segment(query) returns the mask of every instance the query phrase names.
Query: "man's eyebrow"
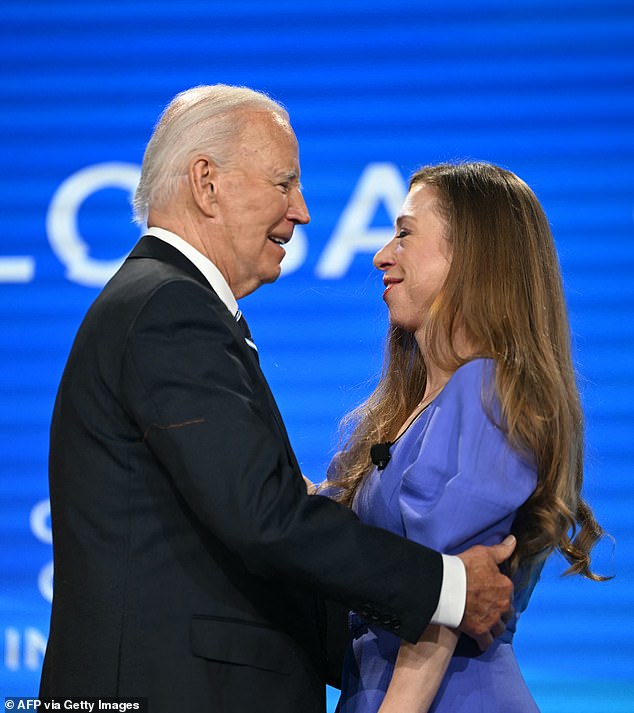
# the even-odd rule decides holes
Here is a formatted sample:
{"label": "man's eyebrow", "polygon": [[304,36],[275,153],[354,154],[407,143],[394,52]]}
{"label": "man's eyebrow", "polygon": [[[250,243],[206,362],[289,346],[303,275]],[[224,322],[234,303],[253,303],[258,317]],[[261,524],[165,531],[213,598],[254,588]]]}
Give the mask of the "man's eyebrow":
{"label": "man's eyebrow", "polygon": [[298,188],[301,190],[303,187],[299,179],[299,173],[295,170],[291,170],[287,171],[281,171],[278,175],[279,178],[290,182],[296,183]]}

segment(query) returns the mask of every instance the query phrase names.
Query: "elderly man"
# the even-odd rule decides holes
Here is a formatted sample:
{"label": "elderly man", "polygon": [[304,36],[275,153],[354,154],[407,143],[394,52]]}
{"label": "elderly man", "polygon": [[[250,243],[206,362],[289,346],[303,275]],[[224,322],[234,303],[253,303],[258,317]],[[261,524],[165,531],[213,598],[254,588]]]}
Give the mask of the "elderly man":
{"label": "elderly man", "polygon": [[78,332],[58,392],[51,428],[50,481],[54,543],[55,580],[50,637],[43,670],[41,696],[147,696],[151,712],[317,713],[324,710],[327,673],[325,600],[340,602],[414,642],[430,620],[461,628],[487,645],[509,603],[511,583],[497,571],[497,563],[510,555],[513,544],[469,550],[458,558],[445,557],[386,532],[362,525],[350,511],[326,498],[308,494],[275,402],[259,366],[257,354],[235,300],[278,278],[284,249],[296,226],[310,220],[299,183],[298,145],[285,111],[266,96],[248,89],[220,85],[194,88],[177,96],[165,111],[147,147],[134,207],[140,222],[147,218],[148,231],[92,306]]}

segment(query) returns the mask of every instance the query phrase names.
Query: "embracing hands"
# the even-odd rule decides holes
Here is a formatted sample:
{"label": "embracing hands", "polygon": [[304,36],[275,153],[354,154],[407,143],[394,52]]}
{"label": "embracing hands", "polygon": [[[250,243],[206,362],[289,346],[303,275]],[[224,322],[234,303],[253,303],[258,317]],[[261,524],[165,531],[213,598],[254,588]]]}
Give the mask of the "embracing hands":
{"label": "embracing hands", "polygon": [[482,651],[486,650],[496,637],[500,636],[506,628],[506,624],[513,615],[514,611],[512,606],[513,588],[512,581],[499,572],[499,565],[511,556],[516,544],[515,538],[510,534],[501,544],[490,547],[475,546],[458,555],[465,566],[467,578],[467,590],[465,610],[459,629],[476,641]]}

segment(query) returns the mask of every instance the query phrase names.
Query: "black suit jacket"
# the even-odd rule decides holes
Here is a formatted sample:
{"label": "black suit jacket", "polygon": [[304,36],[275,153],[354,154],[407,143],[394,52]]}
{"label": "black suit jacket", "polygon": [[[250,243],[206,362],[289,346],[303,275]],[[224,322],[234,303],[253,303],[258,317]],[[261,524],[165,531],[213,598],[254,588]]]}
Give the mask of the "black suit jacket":
{"label": "black suit jacket", "polygon": [[50,635],[42,675],[41,696],[149,696],[151,713],[197,712],[316,713],[325,709],[324,683],[328,675],[324,599],[341,602],[408,639],[416,640],[436,607],[443,567],[439,554],[360,523],[352,512],[322,496],[308,496],[279,414],[253,351],[245,342],[234,319],[197,269],[177,249],[146,235],[90,308],[77,334],[59,388],[51,425],[50,476],[55,575]]}

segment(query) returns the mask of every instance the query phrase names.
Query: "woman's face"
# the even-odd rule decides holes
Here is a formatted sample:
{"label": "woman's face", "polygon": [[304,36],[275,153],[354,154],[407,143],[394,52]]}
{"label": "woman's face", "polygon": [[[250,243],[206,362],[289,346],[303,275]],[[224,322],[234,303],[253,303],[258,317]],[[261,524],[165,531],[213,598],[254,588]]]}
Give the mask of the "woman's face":
{"label": "woman's face", "polygon": [[395,237],[386,244],[374,257],[374,266],[383,272],[383,281],[386,287],[383,298],[388,307],[391,323],[409,332],[416,333],[424,326],[430,307],[445,281],[451,262],[451,250],[447,235],[447,225],[437,207],[437,196],[435,188],[418,183],[409,192],[402,206],[396,221]]}

